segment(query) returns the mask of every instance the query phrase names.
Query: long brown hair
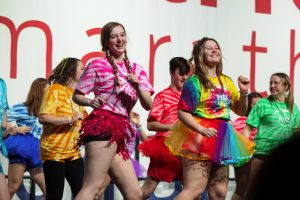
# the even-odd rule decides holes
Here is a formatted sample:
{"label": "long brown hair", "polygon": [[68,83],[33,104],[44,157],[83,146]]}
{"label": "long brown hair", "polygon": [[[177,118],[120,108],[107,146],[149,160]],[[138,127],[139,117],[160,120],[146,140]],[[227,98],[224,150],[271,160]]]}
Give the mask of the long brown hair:
{"label": "long brown hair", "polygon": [[[122,27],[125,33],[126,33],[125,27],[121,24],[117,22],[109,22],[102,28],[101,35],[101,39],[102,51],[104,51],[106,55],[106,57],[113,68],[114,78],[114,90],[112,91],[115,91],[115,88],[120,85],[118,77],[118,69],[116,64],[114,61],[113,57],[110,52],[108,42],[109,44],[110,36],[110,35],[112,31],[115,27],[120,26]],[[124,60],[126,66],[130,74],[131,72],[132,74],[132,67],[129,60],[127,55],[127,51],[125,51],[125,55]]]}
{"label": "long brown hair", "polygon": [[29,114],[37,117],[39,113],[39,111],[43,97],[45,89],[45,88],[48,83],[47,79],[43,78],[36,78],[32,83],[29,91],[27,97],[26,102],[25,100],[24,105],[28,108],[28,112]]}
{"label": "long brown hair", "polygon": [[[194,61],[195,69],[194,75],[195,74],[199,77],[201,84],[203,84],[204,87],[207,88],[211,87],[211,83],[208,78],[208,71],[205,65],[204,56],[205,47],[205,43],[210,40],[215,42],[220,50],[221,53],[221,49],[220,46],[218,43],[215,39],[207,37],[203,37],[202,39],[196,42],[194,46],[192,51],[192,55],[190,59]],[[217,65],[216,72],[218,77],[222,75],[223,66],[222,63],[222,58]]]}
{"label": "long brown hair", "polygon": [[253,92],[249,94],[248,97],[248,104],[247,109],[245,115],[246,116],[248,116],[250,112],[252,109],[252,108],[251,104],[253,99],[256,98],[262,98],[262,95],[260,93],[256,92]]}
{"label": "long brown hair", "polygon": [[56,68],[52,70],[51,74],[48,79],[48,80],[50,84],[57,83],[64,86],[69,86],[71,83],[73,78],[75,80],[77,69],[79,59],[75,58],[64,58],[56,67]]}
{"label": "long brown hair", "polygon": [[[283,83],[284,86],[287,86],[287,96],[285,100],[286,103],[288,107],[290,113],[292,113],[294,104],[294,96],[292,92],[292,87],[290,79],[288,75],[282,72],[277,72],[279,73],[275,73],[270,76],[276,76],[280,78]],[[267,98],[271,101],[274,101],[274,98],[271,95]]]}

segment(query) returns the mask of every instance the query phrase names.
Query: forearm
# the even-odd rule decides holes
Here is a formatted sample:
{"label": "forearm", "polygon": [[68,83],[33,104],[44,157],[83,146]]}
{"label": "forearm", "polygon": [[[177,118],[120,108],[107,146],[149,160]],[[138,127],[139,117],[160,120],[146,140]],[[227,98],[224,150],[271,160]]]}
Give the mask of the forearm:
{"label": "forearm", "polygon": [[150,93],[145,91],[141,88],[138,86],[137,90],[139,99],[142,106],[145,110],[149,111],[151,107],[152,103],[152,101]]}
{"label": "forearm", "polygon": [[81,106],[90,106],[92,99],[89,98],[84,95],[85,94],[78,92],[80,91],[75,90],[74,95],[73,93],[72,99],[75,103]]}
{"label": "forearm", "polygon": [[170,131],[171,127],[173,126],[168,124],[163,124],[157,121],[149,121],[151,122],[147,122],[147,128],[149,131],[164,132]]}
{"label": "forearm", "polygon": [[71,125],[73,122],[73,117],[71,116],[54,116],[46,114],[40,114],[38,118],[40,123],[42,124],[55,125],[53,126],[66,125]]}
{"label": "forearm", "polygon": [[251,132],[253,131],[254,127],[249,126],[251,125],[246,124],[244,129],[243,134],[245,136],[248,138],[250,138]]}
{"label": "forearm", "polygon": [[191,114],[187,112],[180,110],[178,110],[178,116],[179,120],[189,128],[199,133],[201,133],[203,128],[203,127],[196,122]]}
{"label": "forearm", "polygon": [[248,95],[244,94],[241,93],[240,96],[239,100],[234,104],[233,110],[236,114],[240,116],[244,116],[247,109],[248,103]]}

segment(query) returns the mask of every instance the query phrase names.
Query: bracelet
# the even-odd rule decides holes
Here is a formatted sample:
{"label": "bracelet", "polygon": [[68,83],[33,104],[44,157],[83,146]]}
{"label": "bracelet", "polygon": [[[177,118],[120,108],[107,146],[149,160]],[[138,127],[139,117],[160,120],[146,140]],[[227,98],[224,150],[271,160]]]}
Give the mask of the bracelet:
{"label": "bracelet", "polygon": [[240,90],[239,93],[243,96],[248,96],[249,92],[247,91],[245,92]]}
{"label": "bracelet", "polygon": [[71,117],[67,117],[66,122],[68,123],[66,124],[72,125],[72,118]]}

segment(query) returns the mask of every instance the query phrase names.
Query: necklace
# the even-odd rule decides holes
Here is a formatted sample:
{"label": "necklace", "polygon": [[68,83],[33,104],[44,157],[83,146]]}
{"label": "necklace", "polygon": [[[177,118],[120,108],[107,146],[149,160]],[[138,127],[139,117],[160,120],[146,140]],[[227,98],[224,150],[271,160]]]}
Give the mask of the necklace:
{"label": "necklace", "polygon": [[281,115],[281,119],[279,119],[280,121],[281,122],[285,124],[288,124],[291,120],[291,113],[289,113],[289,118],[286,117],[283,112],[279,107],[280,106],[278,106],[276,101],[274,101],[274,105],[275,103],[276,108],[280,114]]}

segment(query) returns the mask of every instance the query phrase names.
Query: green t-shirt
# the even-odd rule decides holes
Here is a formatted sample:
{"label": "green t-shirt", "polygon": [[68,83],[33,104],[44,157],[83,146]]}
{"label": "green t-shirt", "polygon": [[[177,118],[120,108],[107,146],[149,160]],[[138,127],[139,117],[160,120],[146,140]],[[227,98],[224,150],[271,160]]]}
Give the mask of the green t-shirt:
{"label": "green t-shirt", "polygon": [[291,114],[289,111],[286,103],[275,101],[269,101],[268,98],[263,98],[258,102],[257,102],[251,111],[247,119],[246,123],[251,126],[257,128],[257,133],[253,141],[256,143],[255,151],[256,149],[256,154],[269,154],[271,150],[272,150],[287,140],[291,137],[293,133],[293,129],[300,126],[300,117],[298,107],[294,103],[293,111]]}

